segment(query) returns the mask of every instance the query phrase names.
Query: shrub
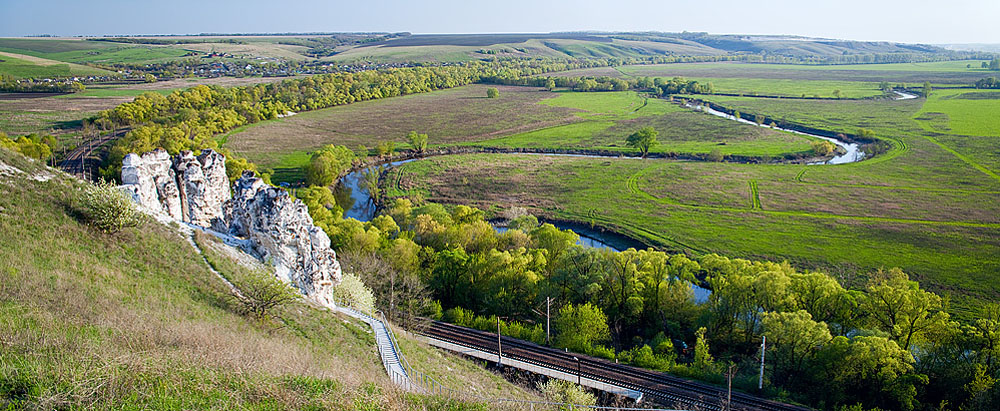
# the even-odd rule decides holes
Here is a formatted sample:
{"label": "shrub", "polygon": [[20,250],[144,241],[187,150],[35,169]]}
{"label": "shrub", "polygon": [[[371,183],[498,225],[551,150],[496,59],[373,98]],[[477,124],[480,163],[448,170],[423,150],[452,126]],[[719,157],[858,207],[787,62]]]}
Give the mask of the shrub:
{"label": "shrub", "polygon": [[816,141],[812,143],[812,148],[815,154],[819,156],[825,156],[831,154],[835,150],[835,146],[831,143],[827,141]]}
{"label": "shrub", "polygon": [[419,134],[415,131],[411,131],[408,135],[407,138],[410,144],[414,151],[422,153],[426,150],[428,138],[428,134]]}
{"label": "shrub", "polygon": [[358,276],[350,273],[343,273],[341,283],[336,286],[334,290],[334,296],[337,301],[347,306],[363,312],[370,313],[374,311],[375,307],[375,300],[374,293],[362,282]]}
{"label": "shrub", "polygon": [[488,88],[487,91],[487,97],[490,98],[499,98],[499,90],[496,88]]}
{"label": "shrub", "polygon": [[383,141],[378,143],[376,147],[376,151],[377,155],[382,156],[392,154],[395,150],[395,143],[391,141]]}
{"label": "shrub", "polygon": [[83,193],[82,200],[85,214],[92,225],[107,233],[115,233],[129,227],[135,227],[141,225],[144,220],[144,216],[138,209],[129,194],[109,182],[103,181],[95,185],[88,186]]}
{"label": "shrub", "polygon": [[241,313],[262,320],[266,318],[277,308],[299,299],[300,295],[298,291],[278,279],[270,273],[258,270],[254,270],[249,272],[232,282],[240,292],[236,297]]}
{"label": "shrub", "polygon": [[725,157],[719,149],[713,149],[706,157],[708,161],[716,162],[720,162],[724,160]]}
{"label": "shrub", "polygon": [[538,389],[542,392],[544,397],[549,401],[554,402],[586,406],[594,406],[596,403],[596,397],[592,394],[586,391],[583,387],[573,383],[561,380],[554,379],[550,379],[544,383],[538,383]]}

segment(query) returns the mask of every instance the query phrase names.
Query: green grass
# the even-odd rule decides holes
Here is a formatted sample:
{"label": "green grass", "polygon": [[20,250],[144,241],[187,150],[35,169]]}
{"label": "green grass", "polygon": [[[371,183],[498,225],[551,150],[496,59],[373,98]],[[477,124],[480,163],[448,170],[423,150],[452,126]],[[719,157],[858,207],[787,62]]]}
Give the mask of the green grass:
{"label": "green grass", "polygon": [[834,91],[839,89],[842,98],[862,98],[882,96],[883,92],[878,87],[878,83],[842,81],[804,80],[769,79],[727,78],[690,78],[703,83],[712,83],[717,93],[754,95],[755,94],[794,97],[816,97],[835,98]]}
{"label": "green grass", "polygon": [[659,143],[651,149],[650,153],[705,154],[718,149],[722,154],[761,157],[807,155],[811,152],[811,138],[733,122],[690,110],[660,99],[642,97],[638,93],[629,91],[592,93],[576,92],[562,92],[558,97],[541,102],[547,105],[581,110],[577,114],[583,121],[536,130],[471,144],[481,146],[515,148],[604,150],[632,153],[636,151],[625,145],[626,136],[643,127],[650,126],[657,130]]}
{"label": "green grass", "polygon": [[[274,320],[260,322],[236,314],[226,286],[209,271],[201,255],[172,229],[154,222],[113,235],[100,233],[81,221],[79,199],[82,183],[0,148],[0,213],[0,233],[6,240],[0,252],[0,388],[0,409],[27,409],[371,409],[484,408],[480,405],[406,394],[396,389],[386,376],[367,325],[299,302],[278,310]],[[416,367],[448,369],[458,380],[489,381],[478,387],[485,393],[530,398],[534,396],[457,357],[433,358],[437,350],[407,340],[407,346],[416,353],[411,361]],[[245,269],[214,247],[211,237],[199,239],[211,264],[228,276]]]}
{"label": "green grass", "polygon": [[919,114],[943,114],[947,117],[947,121],[939,125],[933,123],[927,124],[935,131],[950,134],[973,136],[1000,137],[1000,90],[994,90],[974,91],[966,89],[954,89],[950,90],[934,90]]}
{"label": "green grass", "polygon": [[35,78],[58,77],[85,76],[110,74],[110,72],[100,69],[74,64],[60,64],[44,65],[33,62],[4,55],[0,55],[0,74],[6,74],[18,78]]}

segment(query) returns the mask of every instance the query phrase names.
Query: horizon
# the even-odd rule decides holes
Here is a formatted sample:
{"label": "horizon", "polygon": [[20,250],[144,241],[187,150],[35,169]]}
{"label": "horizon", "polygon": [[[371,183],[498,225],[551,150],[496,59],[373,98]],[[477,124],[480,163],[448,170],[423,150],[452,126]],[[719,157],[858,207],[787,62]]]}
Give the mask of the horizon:
{"label": "horizon", "polygon": [[[964,15],[962,21],[936,21],[936,30],[928,30],[919,22],[940,12],[938,5],[922,0],[916,2],[897,0],[875,3],[860,0],[822,1],[803,4],[789,0],[780,0],[748,10],[744,2],[721,0],[711,10],[698,3],[685,1],[666,5],[654,0],[624,0],[611,3],[597,0],[538,2],[513,0],[498,9],[484,3],[470,4],[452,0],[438,0],[417,4],[396,0],[376,0],[373,6],[347,2],[332,4],[316,0],[304,0],[277,8],[263,0],[203,2],[179,0],[167,9],[133,5],[123,0],[97,0],[84,4],[63,0],[53,0],[53,5],[44,9],[6,1],[0,2],[0,37],[40,37],[167,36],[199,35],[203,33],[246,34],[396,32],[410,32],[414,34],[540,34],[566,32],[704,32],[723,35],[797,36],[822,39],[920,44],[999,44],[1000,34],[993,31],[992,16],[1000,15],[1000,2],[985,0],[957,0],[949,4],[949,15]],[[621,13],[608,12],[608,8],[621,9]],[[633,10],[649,10],[637,14]]]}

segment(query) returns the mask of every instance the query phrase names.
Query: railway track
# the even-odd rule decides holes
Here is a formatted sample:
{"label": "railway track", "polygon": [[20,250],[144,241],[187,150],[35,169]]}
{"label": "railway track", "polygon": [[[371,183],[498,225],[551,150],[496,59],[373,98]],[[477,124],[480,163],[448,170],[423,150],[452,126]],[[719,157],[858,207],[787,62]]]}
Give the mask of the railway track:
{"label": "railway track", "polygon": [[[117,138],[118,134],[113,132],[106,135],[95,138],[82,143],[73,150],[67,154],[66,158],[59,163],[59,168],[68,173],[84,179],[88,179],[88,158],[92,157],[93,152],[111,140]],[[91,163],[89,170],[92,171],[95,167]]]}
{"label": "railway track", "polygon": [[[503,357],[505,357],[569,373],[619,386],[641,392],[648,398],[668,406],[678,406],[702,410],[788,410],[803,411],[807,408],[780,403],[733,391],[731,404],[727,404],[727,391],[721,388],[657,372],[611,362],[606,360],[559,350],[508,337],[501,337]],[[422,334],[429,337],[490,353],[497,353],[497,335],[473,329],[435,321]]]}

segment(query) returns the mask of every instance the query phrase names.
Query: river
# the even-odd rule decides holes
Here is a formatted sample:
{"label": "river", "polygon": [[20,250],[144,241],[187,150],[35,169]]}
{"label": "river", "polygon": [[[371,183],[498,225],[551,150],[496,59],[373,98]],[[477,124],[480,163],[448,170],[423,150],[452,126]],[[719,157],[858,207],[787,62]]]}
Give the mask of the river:
{"label": "river", "polygon": [[847,143],[834,138],[783,128],[766,124],[759,124],[753,121],[741,118],[719,111],[703,105],[693,105],[689,103],[686,107],[724,118],[737,121],[742,123],[782,131],[816,138],[831,142],[844,150],[844,153],[836,155],[829,160],[806,163],[810,165],[832,164],[843,164],[855,162],[862,160],[866,156],[864,152],[860,150],[860,145],[856,143]]}

